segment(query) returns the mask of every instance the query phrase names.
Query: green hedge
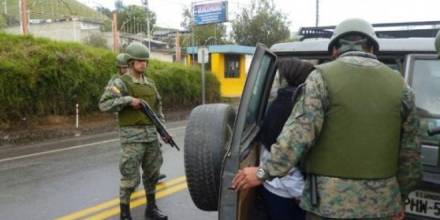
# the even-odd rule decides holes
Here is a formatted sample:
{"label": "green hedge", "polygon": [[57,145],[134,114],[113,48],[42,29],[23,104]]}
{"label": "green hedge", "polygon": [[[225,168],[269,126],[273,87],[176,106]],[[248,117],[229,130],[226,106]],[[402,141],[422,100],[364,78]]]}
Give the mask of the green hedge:
{"label": "green hedge", "polygon": [[[115,55],[107,50],[90,47],[75,43],[64,43],[28,36],[24,37],[0,33],[0,122],[10,122],[24,117],[29,118],[51,115],[70,115],[74,113],[74,106],[77,100],[80,104],[80,112],[85,113],[90,113],[98,111],[97,107],[99,98],[108,80],[116,71],[114,66],[115,60]],[[200,99],[200,71],[196,69],[189,69],[182,65],[166,63],[152,60],[150,64],[149,73],[156,83],[164,101],[164,106],[171,108],[178,106],[192,106],[198,104]],[[207,79],[209,100],[214,101],[219,99],[219,82],[209,73]]]}
{"label": "green hedge", "polygon": [[[181,64],[173,64],[158,61],[154,62],[150,62],[150,66],[147,74],[154,80],[163,99],[164,106],[165,108],[188,107],[194,106],[201,103],[201,70],[197,67],[188,67]],[[216,77],[212,74],[208,73],[205,80],[206,86],[206,98],[207,102],[214,102],[220,100],[220,84]]]}

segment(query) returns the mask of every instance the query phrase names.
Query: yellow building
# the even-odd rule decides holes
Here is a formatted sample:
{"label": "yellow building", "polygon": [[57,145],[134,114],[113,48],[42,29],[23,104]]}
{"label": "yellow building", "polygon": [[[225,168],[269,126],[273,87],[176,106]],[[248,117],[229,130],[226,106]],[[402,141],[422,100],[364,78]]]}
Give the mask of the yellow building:
{"label": "yellow building", "polygon": [[[244,86],[247,74],[255,47],[251,47],[238,45],[212,45],[208,46],[209,56],[209,62],[205,64],[206,70],[212,72],[220,82],[221,96],[224,97],[237,97],[241,96]],[[197,54],[198,47],[189,47],[187,51],[186,63],[191,65],[194,58],[196,63],[198,58]]]}

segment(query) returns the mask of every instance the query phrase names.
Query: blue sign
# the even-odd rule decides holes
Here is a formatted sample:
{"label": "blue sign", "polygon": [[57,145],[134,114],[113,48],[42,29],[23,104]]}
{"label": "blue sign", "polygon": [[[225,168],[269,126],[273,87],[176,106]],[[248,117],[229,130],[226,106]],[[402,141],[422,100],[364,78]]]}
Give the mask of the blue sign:
{"label": "blue sign", "polygon": [[228,7],[227,1],[223,1],[219,2],[201,3],[197,3],[193,6],[194,20],[194,24],[197,25],[201,25],[213,23],[217,23],[226,22],[227,20]]}

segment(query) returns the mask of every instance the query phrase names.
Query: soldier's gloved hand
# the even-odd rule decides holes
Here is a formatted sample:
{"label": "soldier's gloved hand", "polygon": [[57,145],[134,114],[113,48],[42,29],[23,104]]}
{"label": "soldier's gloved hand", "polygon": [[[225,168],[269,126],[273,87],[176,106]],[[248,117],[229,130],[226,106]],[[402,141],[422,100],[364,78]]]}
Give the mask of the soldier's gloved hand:
{"label": "soldier's gloved hand", "polygon": [[162,139],[165,143],[169,144],[171,142],[172,138],[171,136],[161,136]]}
{"label": "soldier's gloved hand", "polygon": [[130,104],[134,109],[141,109],[142,106],[141,103],[140,99],[136,98],[133,98]]}

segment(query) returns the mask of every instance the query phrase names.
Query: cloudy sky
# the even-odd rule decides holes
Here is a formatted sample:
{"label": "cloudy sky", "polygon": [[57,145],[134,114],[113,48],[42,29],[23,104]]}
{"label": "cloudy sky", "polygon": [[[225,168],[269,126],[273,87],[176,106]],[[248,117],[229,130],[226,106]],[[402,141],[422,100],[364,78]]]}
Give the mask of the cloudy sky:
{"label": "cloudy sky", "polygon": [[[373,23],[399,22],[416,21],[425,21],[440,20],[440,0],[337,0],[320,0],[320,25],[334,25],[345,19],[354,17],[363,18]],[[290,22],[290,28],[293,32],[302,26],[313,26],[315,23],[316,0],[273,0],[277,8],[285,14]],[[179,28],[182,17],[183,8],[190,7],[193,1],[189,0],[149,0],[150,8],[157,14],[157,24],[164,27]],[[251,4],[251,0],[229,0],[229,18],[233,19],[242,8],[247,7]],[[115,0],[78,0],[81,2],[93,7],[99,5],[114,9],[114,4]],[[136,4],[141,6],[142,0],[123,0],[125,5]]]}

